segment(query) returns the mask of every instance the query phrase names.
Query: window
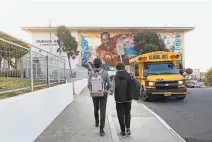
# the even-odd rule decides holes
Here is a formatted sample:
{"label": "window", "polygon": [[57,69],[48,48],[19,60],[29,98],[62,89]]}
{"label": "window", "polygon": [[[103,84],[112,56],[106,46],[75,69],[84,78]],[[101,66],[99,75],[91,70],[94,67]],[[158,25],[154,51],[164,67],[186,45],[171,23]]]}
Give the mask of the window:
{"label": "window", "polygon": [[144,66],[144,76],[153,75],[168,74],[179,74],[179,72],[175,66],[171,63],[146,63]]}

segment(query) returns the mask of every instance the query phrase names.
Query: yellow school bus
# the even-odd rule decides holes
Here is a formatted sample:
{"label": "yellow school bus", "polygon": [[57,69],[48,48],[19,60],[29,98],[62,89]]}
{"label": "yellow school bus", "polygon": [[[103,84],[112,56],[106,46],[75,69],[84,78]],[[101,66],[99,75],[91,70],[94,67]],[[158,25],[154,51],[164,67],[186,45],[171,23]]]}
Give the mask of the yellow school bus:
{"label": "yellow school bus", "polygon": [[186,97],[187,91],[185,84],[184,76],[180,74],[176,66],[176,61],[181,59],[179,58],[181,58],[178,54],[173,52],[157,51],[158,52],[153,52],[140,55],[134,58],[129,60],[130,66],[130,72],[134,74],[137,80],[141,85],[140,93],[142,101],[147,101],[154,100],[160,97],[174,97],[179,100],[183,100]]}

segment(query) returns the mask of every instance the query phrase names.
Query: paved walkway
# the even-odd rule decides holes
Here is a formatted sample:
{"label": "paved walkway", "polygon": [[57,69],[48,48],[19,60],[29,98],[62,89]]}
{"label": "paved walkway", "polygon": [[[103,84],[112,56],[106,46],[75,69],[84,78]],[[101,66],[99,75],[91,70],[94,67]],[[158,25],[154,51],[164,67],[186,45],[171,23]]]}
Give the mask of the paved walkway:
{"label": "paved walkway", "polygon": [[88,89],[84,89],[80,95],[76,96],[74,101],[56,118],[53,122],[38,138],[35,142],[112,142],[112,141],[109,128],[108,120],[106,120],[105,129],[106,134],[104,137],[100,137],[99,134],[99,129],[95,127],[94,122],[92,100],[89,95],[88,93]]}
{"label": "paved walkway", "polygon": [[44,132],[39,136],[35,142],[117,142],[121,141],[126,142],[139,142],[143,141],[148,142],[177,142],[177,140],[158,120],[155,116],[146,109],[143,105],[138,102],[133,101],[132,112],[132,119],[131,124],[132,136],[125,138],[121,138],[117,135],[120,130],[116,114],[115,105],[114,101],[113,96],[108,96],[107,110],[108,116],[106,120],[105,129],[106,134],[103,138],[99,136],[99,128],[96,128],[94,124],[93,108],[92,99],[90,98],[88,89],[84,89],[80,95],[76,96],[74,101],[62,112]]}

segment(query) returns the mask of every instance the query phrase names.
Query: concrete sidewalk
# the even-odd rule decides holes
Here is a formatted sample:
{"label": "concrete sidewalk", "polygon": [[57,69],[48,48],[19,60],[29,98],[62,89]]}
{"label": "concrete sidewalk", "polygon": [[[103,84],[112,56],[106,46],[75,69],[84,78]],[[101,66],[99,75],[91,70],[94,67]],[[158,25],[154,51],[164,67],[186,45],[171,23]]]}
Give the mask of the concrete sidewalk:
{"label": "concrete sidewalk", "polygon": [[126,142],[138,142],[142,141],[149,142],[173,142],[184,141],[176,138],[178,135],[175,133],[171,133],[172,129],[168,130],[166,124],[162,124],[155,116],[155,115],[138,101],[133,101],[132,110],[132,114],[131,127],[132,135],[126,138],[122,138],[118,136],[120,130],[119,125],[116,114],[114,98],[111,96],[108,97],[107,110],[108,116],[106,120],[105,129],[106,134],[103,138],[99,136],[99,128],[95,127],[93,112],[93,106],[91,97],[89,96],[89,92],[87,88],[82,91],[80,95],[76,96],[74,101],[62,112],[44,132],[39,136],[35,142],[117,142],[121,141]]}

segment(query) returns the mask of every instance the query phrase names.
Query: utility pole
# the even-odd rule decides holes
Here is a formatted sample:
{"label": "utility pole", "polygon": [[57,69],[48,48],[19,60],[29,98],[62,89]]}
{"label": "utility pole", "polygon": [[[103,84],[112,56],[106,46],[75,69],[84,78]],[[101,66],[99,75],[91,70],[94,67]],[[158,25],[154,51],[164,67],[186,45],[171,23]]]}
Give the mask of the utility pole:
{"label": "utility pole", "polygon": [[[73,95],[76,95],[75,90],[75,81],[74,83],[75,79],[72,75],[72,68],[71,70],[71,78],[73,82],[72,83],[73,91]],[[75,54],[74,54],[71,56],[72,60],[73,60],[75,56]],[[76,76],[75,75],[75,77],[76,77]]]}
{"label": "utility pole", "polygon": [[123,62],[122,56],[124,55],[124,46],[122,42],[121,42],[119,43],[118,44],[118,50],[117,48],[118,52],[118,55],[120,59],[120,62]]}
{"label": "utility pole", "polygon": [[50,35],[50,53],[52,53],[52,50],[51,47],[52,49],[51,45],[52,41],[51,28],[51,18],[49,22]]}

